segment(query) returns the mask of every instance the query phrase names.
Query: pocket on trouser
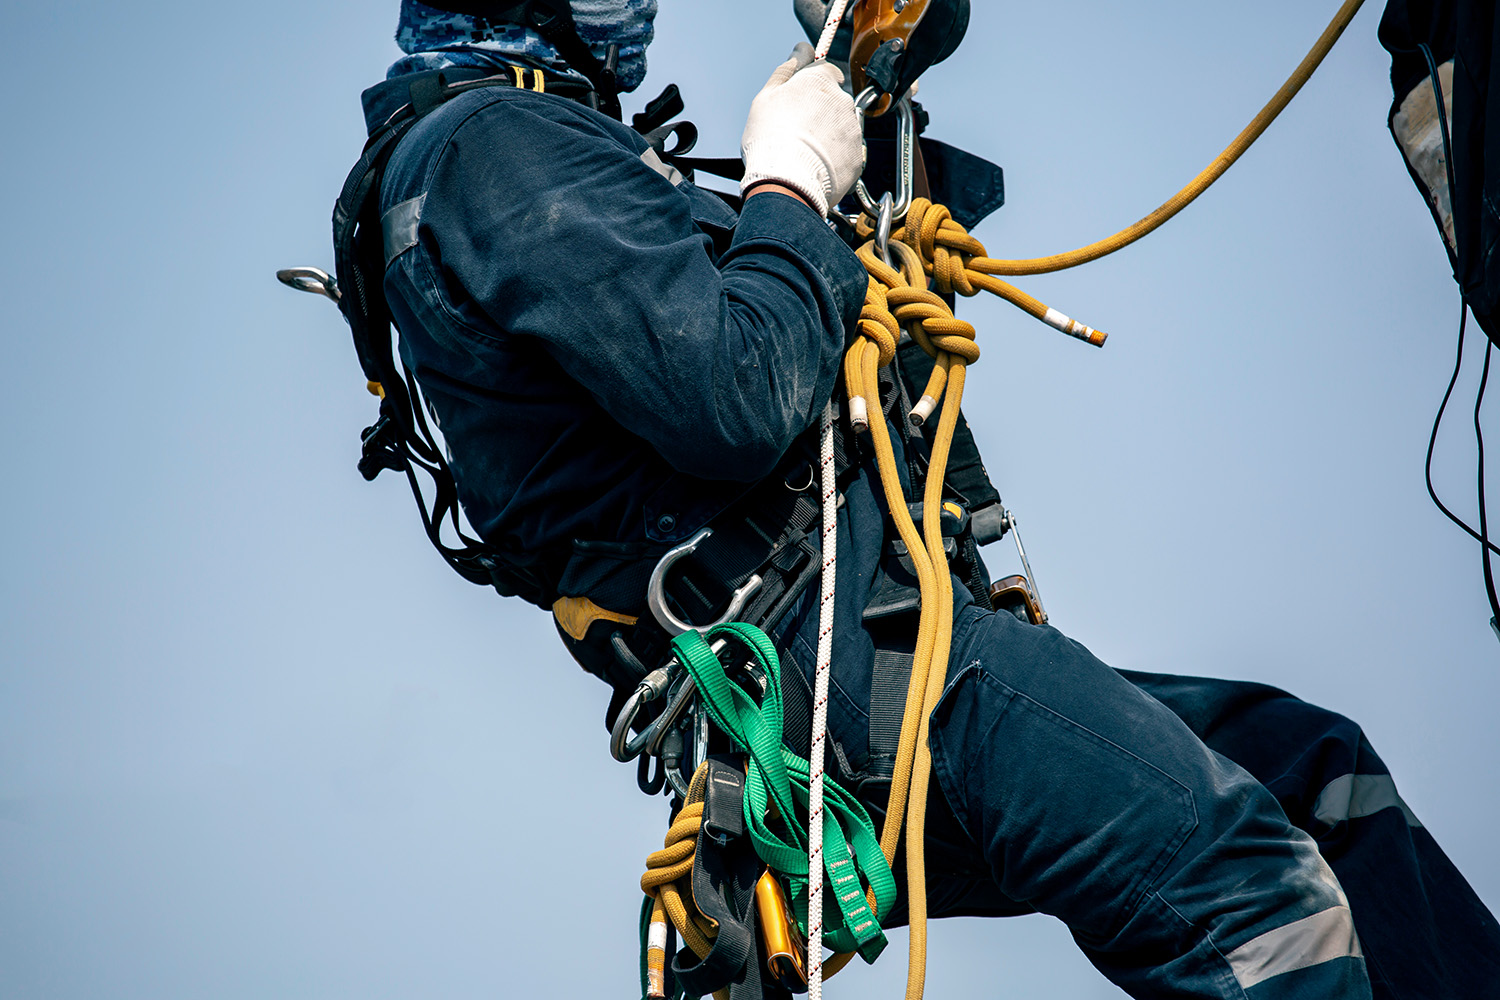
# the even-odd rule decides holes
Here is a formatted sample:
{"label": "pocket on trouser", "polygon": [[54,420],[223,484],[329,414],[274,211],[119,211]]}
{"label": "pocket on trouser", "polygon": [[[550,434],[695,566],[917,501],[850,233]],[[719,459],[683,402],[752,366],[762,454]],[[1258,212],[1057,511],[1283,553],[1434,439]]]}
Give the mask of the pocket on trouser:
{"label": "pocket on trouser", "polygon": [[[1127,748],[1008,685],[976,661],[952,679],[930,722],[934,773],[952,809],[985,856],[995,880],[1006,895],[1064,920],[1081,940],[1107,940],[1125,923],[1198,825],[1194,797],[1189,787]],[[1144,740],[1175,737],[1175,731],[1141,734]],[[1107,698],[1108,693],[1080,694],[1080,699]],[[1096,703],[1090,710],[1109,709]]]}

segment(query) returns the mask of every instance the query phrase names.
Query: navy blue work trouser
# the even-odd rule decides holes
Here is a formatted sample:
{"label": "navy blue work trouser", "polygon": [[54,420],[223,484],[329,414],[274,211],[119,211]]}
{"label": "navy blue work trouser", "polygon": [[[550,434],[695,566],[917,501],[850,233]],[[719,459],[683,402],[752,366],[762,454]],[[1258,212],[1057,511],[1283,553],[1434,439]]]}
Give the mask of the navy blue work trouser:
{"label": "navy blue work trouser", "polygon": [[[968,606],[958,612],[946,690],[930,722],[934,777],[928,812],[927,856],[929,912],[933,917],[1043,912],[1062,919],[1094,965],[1133,997],[1313,1000],[1500,997],[1500,932],[1486,908],[1397,796],[1387,771],[1352,722],[1264,685],[1114,671],[1060,632]],[[854,761],[868,737],[869,680],[834,671],[829,727],[839,755]],[[786,651],[805,673],[814,661],[807,629],[796,628]],[[887,788],[871,782],[860,793],[880,823]],[[882,923],[905,921],[905,900]]]}

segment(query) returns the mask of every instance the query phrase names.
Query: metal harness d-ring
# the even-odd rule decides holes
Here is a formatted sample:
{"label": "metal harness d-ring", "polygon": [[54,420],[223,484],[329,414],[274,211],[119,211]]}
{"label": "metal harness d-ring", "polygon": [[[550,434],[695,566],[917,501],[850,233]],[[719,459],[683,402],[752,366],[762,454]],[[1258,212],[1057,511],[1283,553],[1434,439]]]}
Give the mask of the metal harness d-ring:
{"label": "metal harness d-ring", "polygon": [[[643,752],[658,753],[665,737],[676,725],[693,700],[695,688],[691,676],[676,677],[680,667],[675,657],[648,675],[623,705],[611,731],[610,750],[615,759],[625,763]],[[675,636],[691,631],[705,632],[718,625],[735,620],[743,610],[748,598],[762,585],[763,577],[753,573],[734,593],[724,613],[713,623],[697,626],[683,622],[672,613],[667,604],[665,586],[667,575],[675,564],[695,552],[712,534],[712,528],[704,528],[687,541],[667,551],[654,568],[648,582],[647,603],[659,625],[670,635]],[[669,692],[672,698],[666,709],[639,734],[632,736],[630,730],[641,707]],[[716,653],[724,644],[724,640],[717,640],[713,646]]]}

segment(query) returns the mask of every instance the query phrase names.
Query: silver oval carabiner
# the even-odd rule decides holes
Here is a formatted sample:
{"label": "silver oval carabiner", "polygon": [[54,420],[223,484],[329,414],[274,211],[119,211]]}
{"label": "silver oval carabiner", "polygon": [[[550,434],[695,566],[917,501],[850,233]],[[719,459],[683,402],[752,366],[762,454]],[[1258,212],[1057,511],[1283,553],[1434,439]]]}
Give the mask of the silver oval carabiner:
{"label": "silver oval carabiner", "polygon": [[[915,151],[917,139],[915,133],[915,121],[909,93],[896,104],[897,124],[897,155],[896,188],[893,197],[893,218],[896,223],[903,220],[910,208],[914,196],[915,180]],[[856,192],[865,211],[873,217],[878,214],[880,207],[861,178],[856,184]]]}
{"label": "silver oval carabiner", "polygon": [[618,762],[628,762],[640,754],[648,741],[650,729],[633,738],[629,735],[636,716],[644,704],[659,699],[672,682],[674,676],[673,667],[680,669],[675,658],[662,666],[650,672],[641,682],[622,707],[611,730],[610,753]]}

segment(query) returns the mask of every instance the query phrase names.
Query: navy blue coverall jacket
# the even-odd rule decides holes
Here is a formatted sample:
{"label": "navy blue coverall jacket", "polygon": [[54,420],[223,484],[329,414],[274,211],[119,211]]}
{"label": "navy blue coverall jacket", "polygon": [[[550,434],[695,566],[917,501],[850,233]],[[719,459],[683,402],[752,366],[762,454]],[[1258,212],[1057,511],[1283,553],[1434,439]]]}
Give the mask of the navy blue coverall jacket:
{"label": "navy blue coverall jacket", "polygon": [[[458,96],[418,123],[391,158],[381,197],[388,263],[384,289],[401,333],[401,348],[444,434],[467,517],[487,542],[521,552],[566,549],[580,539],[629,546],[681,541],[768,474],[816,419],[833,390],[846,337],[863,299],[867,276],[853,254],[809,207],[777,193],[753,196],[739,217],[715,196],[667,174],[633,130],[560,97],[498,87]],[[1047,912],[1064,920],[1095,965],[1133,996],[1337,998],[1376,996],[1497,996],[1500,942],[1491,917],[1397,796],[1388,773],[1352,723],[1261,685],[1117,673],[1057,631],[977,609],[960,587],[946,691],[930,725],[935,777],[929,805],[929,910],[933,915]],[[910,641],[862,622],[861,608],[879,573],[885,518],[873,471],[860,469],[840,511],[839,614],[830,713],[831,767],[854,783],[877,818],[884,807],[884,784],[870,780],[869,713],[874,652]],[[811,674],[817,611],[810,592],[775,631],[787,670]],[[365,94],[372,129],[406,100],[399,78]],[[882,923],[903,921],[904,901]]]}

